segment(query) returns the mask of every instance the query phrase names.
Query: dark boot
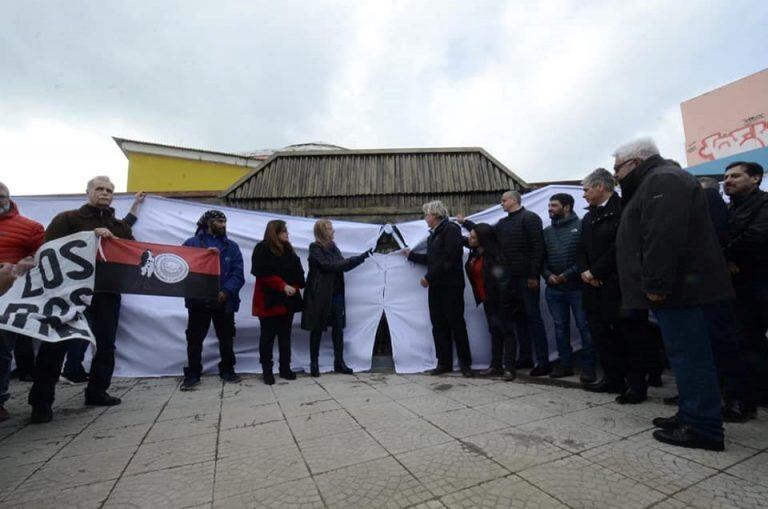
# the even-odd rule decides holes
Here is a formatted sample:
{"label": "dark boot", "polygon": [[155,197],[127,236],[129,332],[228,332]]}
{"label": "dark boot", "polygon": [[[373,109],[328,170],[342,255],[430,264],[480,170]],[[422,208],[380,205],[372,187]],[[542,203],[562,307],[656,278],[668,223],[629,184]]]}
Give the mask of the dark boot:
{"label": "dark boot", "polygon": [[275,384],[275,378],[271,368],[263,368],[262,374],[263,382],[267,385],[271,385]]}
{"label": "dark boot", "polygon": [[313,377],[320,377],[319,366],[319,349],[320,345],[321,333],[315,332],[310,333],[310,375]]}
{"label": "dark boot", "polygon": [[334,371],[337,373],[352,375],[354,371],[346,365],[343,359],[343,337],[340,337],[340,335],[334,335],[333,339],[334,359]]}

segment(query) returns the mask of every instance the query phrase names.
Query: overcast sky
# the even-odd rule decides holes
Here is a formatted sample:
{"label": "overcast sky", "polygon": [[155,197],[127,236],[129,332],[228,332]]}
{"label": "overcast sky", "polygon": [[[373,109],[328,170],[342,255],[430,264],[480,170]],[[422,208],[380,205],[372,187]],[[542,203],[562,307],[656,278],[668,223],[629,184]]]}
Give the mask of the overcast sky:
{"label": "overcast sky", "polygon": [[680,102],[768,67],[768,3],[763,0],[555,1],[271,1],[3,0],[0,18],[0,178],[17,194],[81,192],[89,176],[108,173],[124,191],[128,162],[110,137],[115,136],[160,143],[237,152],[320,140],[350,148],[482,146],[528,182],[580,178],[595,167],[611,165],[610,151],[623,142],[638,135],[652,135],[666,156],[685,162]]}

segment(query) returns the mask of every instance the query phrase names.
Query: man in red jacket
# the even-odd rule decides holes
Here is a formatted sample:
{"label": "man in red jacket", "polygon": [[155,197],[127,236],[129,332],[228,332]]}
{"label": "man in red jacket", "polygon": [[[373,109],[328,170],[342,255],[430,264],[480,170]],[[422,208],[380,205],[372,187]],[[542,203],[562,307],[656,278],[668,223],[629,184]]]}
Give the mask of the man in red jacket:
{"label": "man in red jacket", "polygon": [[[10,198],[8,186],[0,182],[0,264],[15,264],[25,258],[34,254],[43,242],[44,230],[42,225],[20,214],[16,205]],[[12,355],[15,348],[16,354],[16,362],[20,379],[27,380],[31,375],[34,359],[34,354],[31,340],[18,334],[7,331],[0,330],[0,421],[6,420],[9,416],[3,405],[9,396],[8,391]]]}

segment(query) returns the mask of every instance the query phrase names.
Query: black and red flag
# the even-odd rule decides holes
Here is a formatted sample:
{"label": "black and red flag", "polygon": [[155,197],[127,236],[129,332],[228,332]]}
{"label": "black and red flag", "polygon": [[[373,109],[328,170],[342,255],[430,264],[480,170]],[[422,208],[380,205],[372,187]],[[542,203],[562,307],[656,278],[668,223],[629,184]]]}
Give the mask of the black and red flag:
{"label": "black and red flag", "polygon": [[181,297],[199,299],[215,299],[220,287],[220,264],[217,252],[204,248],[187,247],[140,242],[120,239],[102,239],[97,255],[95,282],[95,291],[106,292]]}

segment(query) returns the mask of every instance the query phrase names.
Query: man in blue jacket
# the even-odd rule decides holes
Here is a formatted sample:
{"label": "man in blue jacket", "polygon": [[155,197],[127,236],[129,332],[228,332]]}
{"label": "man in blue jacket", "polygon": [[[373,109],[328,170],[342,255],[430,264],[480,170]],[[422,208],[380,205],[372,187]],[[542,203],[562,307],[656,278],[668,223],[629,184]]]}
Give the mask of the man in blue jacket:
{"label": "man in blue jacket", "polygon": [[226,216],[219,210],[209,210],[198,219],[196,234],[184,242],[183,246],[208,248],[218,250],[220,261],[220,288],[216,300],[184,299],[188,312],[188,324],[186,332],[187,344],[188,366],[184,368],[184,379],[180,390],[189,390],[199,384],[203,368],[201,362],[202,346],[212,321],[218,338],[220,351],[219,376],[223,381],[239,383],[240,379],[234,369],[236,362],[233,346],[233,342],[236,330],[234,316],[240,305],[239,291],[244,284],[244,268],[242,255],[238,245],[226,235]]}

